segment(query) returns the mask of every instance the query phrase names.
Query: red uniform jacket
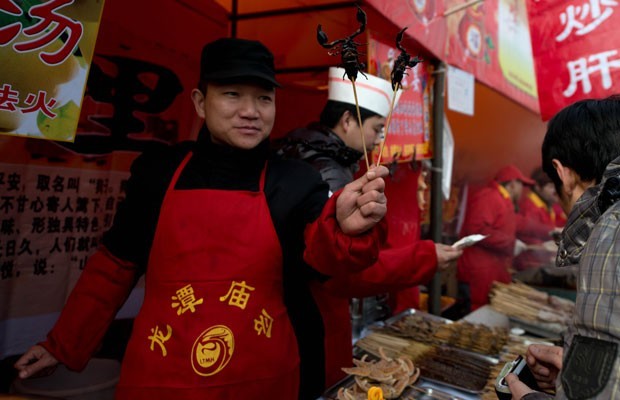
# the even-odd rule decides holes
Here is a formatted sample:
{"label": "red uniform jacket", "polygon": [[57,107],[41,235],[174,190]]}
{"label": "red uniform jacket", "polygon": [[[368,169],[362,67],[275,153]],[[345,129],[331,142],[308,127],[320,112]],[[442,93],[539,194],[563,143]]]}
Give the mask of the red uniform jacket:
{"label": "red uniform jacket", "polygon": [[329,280],[323,284],[317,284],[312,288],[315,300],[321,312],[325,329],[326,379],[326,388],[330,387],[346,376],[341,367],[352,367],[351,325],[350,320],[349,297],[364,297],[387,293],[396,299],[394,312],[418,306],[419,291],[417,285],[428,283],[435,273],[437,266],[437,259],[434,241],[428,240],[420,241],[420,214],[416,199],[418,173],[407,167],[400,166],[386,184],[386,194],[390,200],[390,210],[386,218],[389,230],[387,247],[380,250],[378,262],[362,272]]}
{"label": "red uniform jacket", "polygon": [[566,214],[559,203],[554,203],[552,207],[555,213],[556,218],[555,221],[555,226],[561,228],[563,228],[566,224],[567,220],[567,216]]}
{"label": "red uniform jacket", "polygon": [[[517,235],[519,239],[528,244],[540,244],[551,239],[550,232],[555,228],[555,214],[554,210],[549,208],[543,200],[534,191],[530,191],[522,196],[519,205],[519,212],[517,224]],[[551,262],[555,256],[546,250],[527,250],[515,258],[514,265],[517,270],[521,270],[540,267]]]}
{"label": "red uniform jacket", "polygon": [[512,264],[516,237],[516,215],[513,203],[508,193],[502,186],[492,181],[489,185],[477,190],[472,190],[468,197],[464,222],[460,233],[461,237],[473,234],[487,235],[487,238],[473,246],[465,249],[463,254],[458,261],[458,281],[469,284],[471,297],[472,310],[488,303],[488,295],[493,281],[508,283],[511,279],[509,269]]}
{"label": "red uniform jacket", "polygon": [[349,297],[363,297],[401,290],[427,282],[433,277],[437,264],[435,246],[432,241],[419,241],[409,246],[392,249],[382,249],[379,254],[379,261],[368,269],[358,273],[331,279],[322,284],[317,282],[311,287],[316,302],[320,310],[325,328],[325,372],[326,388],[330,387],[346,376],[342,368],[352,366],[352,331],[349,307]]}

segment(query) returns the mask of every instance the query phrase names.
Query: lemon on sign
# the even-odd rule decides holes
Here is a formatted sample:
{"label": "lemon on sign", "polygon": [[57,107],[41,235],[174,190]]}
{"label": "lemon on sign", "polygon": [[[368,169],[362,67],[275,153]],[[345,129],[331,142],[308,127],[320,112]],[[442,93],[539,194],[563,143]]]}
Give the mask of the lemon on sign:
{"label": "lemon on sign", "polygon": [[37,116],[37,126],[46,139],[61,141],[69,141],[75,135],[75,131],[77,127],[77,121],[79,117],[80,109],[74,101],[69,101],[62,106],[52,109],[52,112],[56,114],[55,118],[50,118],[40,111]]}
{"label": "lemon on sign", "polygon": [[0,110],[0,132],[12,132],[16,130],[20,126],[22,114],[18,111]]}
{"label": "lemon on sign", "polygon": [[83,68],[87,66],[84,64],[90,64],[94,51],[97,33],[99,28],[100,18],[103,5],[103,0],[75,0],[74,3],[63,8],[63,15],[81,22],[83,27],[83,34],[78,45],[84,60],[78,60]]}

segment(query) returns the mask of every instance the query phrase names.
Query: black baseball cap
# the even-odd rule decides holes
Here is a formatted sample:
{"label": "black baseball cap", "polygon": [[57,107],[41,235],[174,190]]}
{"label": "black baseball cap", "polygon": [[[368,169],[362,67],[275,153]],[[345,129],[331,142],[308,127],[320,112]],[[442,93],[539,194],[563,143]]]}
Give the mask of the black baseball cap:
{"label": "black baseball cap", "polygon": [[275,77],[274,57],[267,47],[257,41],[234,38],[221,38],[207,44],[203,47],[201,58],[200,81],[227,82],[234,80],[249,80],[258,79],[276,87],[280,86]]}

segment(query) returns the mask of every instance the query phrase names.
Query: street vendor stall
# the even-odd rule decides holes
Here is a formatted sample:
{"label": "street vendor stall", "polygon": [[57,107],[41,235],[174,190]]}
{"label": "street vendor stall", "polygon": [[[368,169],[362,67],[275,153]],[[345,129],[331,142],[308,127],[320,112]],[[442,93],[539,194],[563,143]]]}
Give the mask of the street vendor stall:
{"label": "street vendor stall", "polygon": [[[350,375],[326,392],[322,399],[362,399],[371,386],[383,387],[385,399],[496,399],[495,381],[504,364],[525,353],[528,345],[535,343],[552,344],[557,342],[574,305],[571,301],[553,296],[520,283],[499,284],[494,287],[494,302],[475,311],[457,322],[413,309],[404,312],[370,328],[365,336],[355,343],[356,368],[343,368]],[[403,381],[395,378],[384,379],[388,362],[412,363],[413,368],[403,368],[410,372],[408,384],[402,385]]]}
{"label": "street vendor stall", "polygon": [[[30,69],[36,59],[25,69],[0,65],[1,78],[41,85],[24,91],[33,103],[38,89],[63,92],[49,108],[59,119],[50,120],[45,107],[31,114],[23,126],[37,130],[23,134],[12,126],[0,126],[0,131],[11,136],[0,136],[0,191],[3,201],[0,241],[0,359],[8,360],[42,338],[55,321],[88,256],[97,248],[102,232],[110,227],[117,206],[124,197],[131,162],[141,152],[160,142],[172,143],[196,138],[198,125],[193,117],[189,96],[197,75],[199,46],[221,35],[261,40],[274,51],[278,80],[284,85],[277,98],[278,115],[273,136],[279,137],[317,116],[324,101],[328,67],[339,62],[316,42],[316,27],[321,22],[331,39],[345,37],[358,28],[354,5],[361,4],[368,15],[368,30],[359,40],[369,47],[361,52],[369,70],[378,75],[390,70],[401,47],[425,61],[404,73],[403,87],[408,96],[395,111],[383,161],[395,170],[390,186],[391,206],[398,220],[389,222],[400,243],[419,240],[421,218],[416,199],[420,160],[434,157],[432,168],[432,238],[439,243],[444,237],[442,178],[447,173],[442,160],[444,111],[452,125],[456,186],[471,178],[481,179],[500,162],[517,160],[528,168],[535,165],[544,126],[537,114],[537,104],[529,83],[506,63],[507,50],[519,46],[493,18],[498,13],[511,28],[523,33],[523,2],[486,0],[486,15],[479,1],[301,1],[287,0],[249,1],[225,0],[194,2],[186,0],[162,1],[154,8],[152,2],[107,0],[101,15],[88,15],[86,36],[96,35],[95,20],[99,31],[96,47],[70,54],[71,74]],[[413,355],[440,343],[440,348],[450,348],[450,354],[434,353],[438,359],[475,352],[461,343],[452,342],[450,326],[465,327],[438,317],[441,282],[438,276],[430,287],[429,315],[413,310],[385,322],[385,328],[396,328],[407,319],[424,315],[425,321],[442,322],[435,342],[410,349]],[[445,61],[475,74],[475,115],[471,116],[444,109]],[[460,386],[435,375],[436,363],[411,360],[420,371],[420,384],[406,395],[429,396],[430,384]],[[131,320],[141,304],[143,289],[140,283],[117,318]],[[460,372],[485,359],[493,365],[501,364],[500,350],[479,349],[482,353],[457,368]],[[84,79],[83,95],[66,92],[64,75]],[[124,337],[111,336],[115,348],[102,350],[122,358]],[[19,16],[10,0],[0,10],[7,19]],[[380,358],[379,348],[369,338],[366,351]],[[462,397],[480,395],[480,385],[463,392]],[[475,334],[502,336],[478,326]],[[44,0],[24,3],[23,8],[45,3],[61,4]],[[103,0],[81,0],[69,7],[89,2],[102,6]],[[65,126],[70,122],[77,127],[69,133]],[[407,364],[408,380],[416,375]],[[30,9],[19,10],[25,19]],[[401,336],[388,343],[403,343]],[[397,33],[405,33],[397,45]]]}

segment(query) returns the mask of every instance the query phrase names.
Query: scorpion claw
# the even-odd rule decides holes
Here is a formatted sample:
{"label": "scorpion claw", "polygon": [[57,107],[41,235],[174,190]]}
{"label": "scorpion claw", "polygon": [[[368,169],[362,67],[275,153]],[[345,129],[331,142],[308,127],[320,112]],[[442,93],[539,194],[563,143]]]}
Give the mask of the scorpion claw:
{"label": "scorpion claw", "polygon": [[365,29],[365,27],[367,23],[367,15],[359,5],[357,6],[358,10],[356,16],[357,20],[360,24],[360,29],[359,33],[362,33]]}
{"label": "scorpion claw", "polygon": [[317,27],[317,40],[320,45],[324,46],[328,41],[328,37],[326,33],[322,31],[322,27],[320,23]]}
{"label": "scorpion claw", "polygon": [[424,60],[422,59],[417,56],[411,60],[408,65],[408,66],[412,68],[416,66]]}
{"label": "scorpion claw", "polygon": [[404,36],[404,32],[408,29],[408,27],[404,27],[397,35],[396,40],[396,44],[399,50],[404,51],[406,51],[400,44]]}

